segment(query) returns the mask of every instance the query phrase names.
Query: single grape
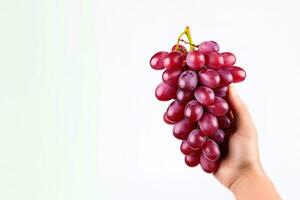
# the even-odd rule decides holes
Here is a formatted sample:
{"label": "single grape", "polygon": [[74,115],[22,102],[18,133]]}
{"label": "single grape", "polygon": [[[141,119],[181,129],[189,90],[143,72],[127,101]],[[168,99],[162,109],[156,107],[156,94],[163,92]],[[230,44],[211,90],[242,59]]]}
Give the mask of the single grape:
{"label": "single grape", "polygon": [[206,106],[205,108],[211,113],[216,116],[221,116],[225,115],[228,111],[229,110],[229,106],[227,102],[223,99],[220,97],[215,97],[215,101],[211,104]]}
{"label": "single grape", "polygon": [[241,81],[245,80],[246,76],[246,72],[240,67],[235,66],[226,68],[231,73],[233,77],[233,81],[234,83],[243,82]]}
{"label": "single grape", "polygon": [[161,101],[167,101],[176,97],[177,87],[171,86],[167,84],[162,82],[163,83],[160,83],[157,87],[155,91],[156,98]]}
{"label": "single grape", "polygon": [[176,100],[172,102],[167,109],[166,114],[167,119],[171,120],[173,122],[177,122],[183,119],[184,117],[184,113],[185,107],[184,105],[180,105]]}
{"label": "single grape", "polygon": [[193,92],[184,92],[184,91],[180,89],[177,91],[176,98],[179,104],[186,104],[194,98],[194,96]]}
{"label": "single grape", "polygon": [[236,60],[236,59],[235,55],[229,52],[224,52],[220,54],[223,58],[224,60],[224,66],[233,66],[235,64]]}
{"label": "single grape", "polygon": [[214,102],[215,98],[215,94],[214,94],[213,90],[208,87],[204,86],[200,86],[195,89],[194,94],[195,97],[198,102],[204,105],[208,105]]}
{"label": "single grape", "polygon": [[221,152],[219,147],[217,143],[214,141],[210,139],[209,139],[207,140],[206,140],[202,146],[202,154],[208,159],[214,161],[219,159],[221,155]]}
{"label": "single grape", "polygon": [[189,133],[195,128],[196,124],[191,122],[187,119],[182,119],[182,120],[176,123],[173,127],[173,135],[178,139],[182,139],[180,140],[186,139]]}
{"label": "single grape", "polygon": [[180,52],[182,54],[183,58],[185,58],[187,54],[187,48],[186,50],[185,46],[179,44],[178,47],[178,48],[176,51],[177,45],[176,43],[172,48],[171,50],[172,52],[175,51]]}
{"label": "single grape", "polygon": [[162,76],[162,80],[169,85],[176,86],[177,86],[179,77],[180,75],[183,71],[183,69],[177,68],[173,69],[167,69],[163,72]]}
{"label": "single grape", "polygon": [[216,88],[213,90],[216,96],[221,97],[226,97],[227,95],[228,89],[230,89],[226,86],[227,87]]}
{"label": "single grape", "polygon": [[180,76],[179,75],[178,84],[179,88],[180,88],[184,91],[188,92],[192,92],[196,87],[198,83],[198,80],[197,73],[191,70],[187,70],[183,72],[182,72]]}
{"label": "single grape", "polygon": [[164,67],[167,69],[182,68],[183,66],[183,60],[184,62],[182,54],[178,52],[170,52],[166,58],[164,60]]}
{"label": "single grape", "polygon": [[190,147],[187,140],[183,140],[180,146],[180,148],[181,152],[185,155],[190,155],[196,152],[197,150],[194,149]]}
{"label": "single grape", "polygon": [[219,128],[224,130],[230,128],[231,124],[231,122],[230,118],[225,115],[223,116],[218,116],[217,118],[219,126]]}
{"label": "single grape", "polygon": [[218,87],[224,87],[230,85],[233,81],[233,77],[231,73],[229,71],[225,69],[220,69],[217,71],[220,77],[220,85],[219,83]]}
{"label": "single grape", "polygon": [[187,54],[186,60],[187,64],[191,70],[198,71],[204,66],[205,62],[205,58],[204,54],[199,51],[195,50],[191,51]]}
{"label": "single grape", "polygon": [[172,125],[176,123],[177,122],[172,121],[169,119],[168,118],[166,114],[167,113],[164,113],[163,118],[165,122],[166,123]]}
{"label": "single grape", "polygon": [[184,112],[184,116],[191,121],[194,122],[198,121],[201,117],[203,113],[203,107],[197,100],[193,100],[189,102],[186,106]]}
{"label": "single grape", "polygon": [[222,67],[224,64],[224,60],[223,58],[219,53],[215,52],[210,52],[205,55],[205,65],[210,68],[218,69]]}
{"label": "single grape", "polygon": [[213,161],[206,159],[204,155],[201,154],[200,157],[200,164],[203,170],[204,171],[208,173],[212,173],[217,171],[219,167],[220,162],[219,160],[215,161]]}
{"label": "single grape", "polygon": [[215,133],[210,136],[210,138],[220,145],[221,144],[223,143],[225,139],[225,135],[226,135],[224,131],[220,129],[218,129]]}
{"label": "single grape", "polygon": [[198,123],[199,127],[202,132],[208,136],[212,135],[214,133],[218,130],[218,122],[216,116],[213,115],[207,112],[204,112]]}
{"label": "single grape", "polygon": [[203,53],[205,54],[211,52],[219,52],[219,45],[214,41],[205,41],[201,43],[198,46],[198,50]]}
{"label": "single grape", "polygon": [[168,52],[162,51],[160,52],[159,52],[153,55],[150,60],[150,65],[153,69],[158,70],[164,69],[164,59],[168,56]]}
{"label": "single grape", "polygon": [[195,130],[191,131],[188,137],[187,141],[189,146],[194,149],[200,149],[204,143],[206,139],[206,137],[204,133],[201,130],[197,129],[193,129]]}
{"label": "single grape", "polygon": [[220,77],[218,73],[214,70],[212,69],[204,69],[198,72],[199,82],[203,84],[203,85],[211,88],[215,88],[219,85],[220,81]]}
{"label": "single grape", "polygon": [[185,162],[189,167],[193,167],[197,166],[200,162],[200,154],[198,153],[193,153],[195,154],[187,155],[185,157]]}

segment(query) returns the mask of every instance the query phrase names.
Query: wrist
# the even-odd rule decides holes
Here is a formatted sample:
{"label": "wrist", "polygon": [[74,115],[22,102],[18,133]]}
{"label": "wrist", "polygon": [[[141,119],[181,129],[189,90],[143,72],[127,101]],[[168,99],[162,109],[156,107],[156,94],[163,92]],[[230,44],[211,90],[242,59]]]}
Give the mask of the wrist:
{"label": "wrist", "polygon": [[241,176],[230,186],[230,190],[231,190],[236,198],[237,199],[249,200],[258,199],[279,200],[281,199],[274,186],[271,181],[263,171],[260,167],[259,169],[250,170],[246,172]]}
{"label": "wrist", "polygon": [[246,170],[231,184],[229,188],[231,192],[235,195],[240,191],[247,187],[248,187],[255,182],[260,181],[268,180],[268,178],[261,168],[252,168]]}

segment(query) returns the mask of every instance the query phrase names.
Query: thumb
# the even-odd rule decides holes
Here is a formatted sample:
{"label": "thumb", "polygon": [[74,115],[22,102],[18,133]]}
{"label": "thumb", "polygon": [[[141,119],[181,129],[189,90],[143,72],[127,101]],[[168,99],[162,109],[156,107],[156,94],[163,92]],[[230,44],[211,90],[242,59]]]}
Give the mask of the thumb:
{"label": "thumb", "polygon": [[247,107],[238,94],[235,89],[234,86],[230,86],[228,96],[228,100],[233,113],[236,125],[237,130],[242,129],[243,131],[241,132],[249,132],[250,127],[252,130],[254,127],[250,114],[247,108]]}

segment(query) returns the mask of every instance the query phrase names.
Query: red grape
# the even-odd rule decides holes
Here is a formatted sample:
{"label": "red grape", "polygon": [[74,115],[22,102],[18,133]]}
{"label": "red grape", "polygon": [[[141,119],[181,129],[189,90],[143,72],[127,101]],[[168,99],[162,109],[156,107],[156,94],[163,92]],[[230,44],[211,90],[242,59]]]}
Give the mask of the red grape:
{"label": "red grape", "polygon": [[204,69],[198,72],[199,79],[199,82],[206,86],[211,88],[215,88],[219,85],[220,81],[220,77],[218,73],[215,70],[211,69]]}
{"label": "red grape", "polygon": [[219,83],[218,87],[223,87],[227,86],[233,82],[233,77],[232,75],[228,70],[224,69],[220,69],[217,71],[220,77],[220,85]]}
{"label": "red grape", "polygon": [[177,123],[173,121],[172,121],[169,119],[168,118],[166,114],[167,113],[164,113],[163,118],[165,122],[166,123],[171,125]]}
{"label": "red grape", "polygon": [[176,86],[177,86],[178,80],[180,75],[183,71],[183,69],[177,68],[173,69],[167,69],[163,72],[162,76],[162,80],[169,85]]}
{"label": "red grape", "polygon": [[219,53],[215,52],[210,52],[205,55],[205,65],[210,68],[218,69],[222,67],[224,64],[224,60],[223,58]]}
{"label": "red grape", "polygon": [[216,142],[216,143],[221,144],[223,143],[225,139],[225,135],[226,135],[224,131],[220,129],[218,129],[215,133],[210,136],[210,138]]}
{"label": "red grape", "polygon": [[179,88],[180,88],[184,91],[189,91],[189,92],[193,91],[196,87],[198,83],[197,73],[191,70],[187,70],[182,73],[181,74],[178,80],[178,84]]}
{"label": "red grape", "polygon": [[[208,173],[216,172],[222,159],[226,157],[230,135],[227,131],[235,124],[228,102],[228,92],[230,84],[243,81],[246,77],[246,73],[242,68],[235,66],[236,58],[234,54],[230,52],[225,52],[219,53],[219,45],[213,41],[204,41],[198,45],[198,49],[188,51],[185,46],[178,44],[173,45],[171,52],[160,51],[151,57],[150,62],[151,67],[156,70],[165,69],[162,75],[162,82],[156,87],[155,94],[157,99],[163,101],[174,99],[169,105],[163,116],[165,123],[173,125],[173,136],[181,140],[180,150],[185,156],[185,163],[191,167],[197,166],[199,162],[203,170]],[[190,39],[188,26],[184,32],[189,40],[189,42],[182,40],[180,34],[178,42],[193,45]]]}
{"label": "red grape", "polygon": [[185,58],[187,54],[187,48],[186,50],[185,46],[179,44],[178,47],[178,48],[176,51],[177,45],[176,43],[172,48],[171,50],[172,52],[175,51],[180,52],[182,54],[183,58]]}
{"label": "red grape", "polygon": [[171,120],[173,122],[177,122],[183,119],[184,117],[184,111],[185,107],[184,105],[180,105],[176,100],[172,102],[167,109],[166,114],[167,119]]}
{"label": "red grape", "polygon": [[168,52],[162,51],[160,52],[159,52],[153,55],[150,60],[150,65],[153,69],[158,70],[164,69],[164,59],[168,56]]}
{"label": "red grape", "polygon": [[193,97],[193,92],[184,92],[184,91],[180,89],[177,91],[176,98],[178,102],[178,103],[182,104],[186,104],[193,99],[194,95]]}
{"label": "red grape", "polygon": [[214,161],[219,159],[221,155],[220,149],[217,143],[214,141],[210,139],[206,140],[202,146],[202,154],[208,159]]}
{"label": "red grape", "polygon": [[185,157],[185,162],[189,167],[193,167],[197,166],[200,162],[200,154],[198,153],[193,153],[195,154],[187,155]]}
{"label": "red grape", "polygon": [[171,86],[167,84],[162,82],[163,83],[160,83],[157,87],[155,91],[156,98],[161,101],[167,101],[171,99],[175,98],[177,90],[177,87]]}
{"label": "red grape", "polygon": [[193,100],[189,102],[186,106],[184,112],[184,116],[191,121],[194,122],[198,121],[201,117],[203,113],[203,107],[200,103],[199,104],[197,100]]}
{"label": "red grape", "polygon": [[187,54],[186,60],[187,64],[189,67],[189,69],[193,70],[198,71],[204,66],[205,62],[205,58],[204,54],[199,51],[195,50],[192,51]]}
{"label": "red grape", "polygon": [[219,160],[215,161],[213,161],[206,159],[204,155],[201,154],[200,157],[200,164],[203,170],[208,173],[216,172],[218,170],[220,162]]}
{"label": "red grape", "polygon": [[205,108],[211,113],[216,116],[221,116],[225,115],[228,111],[229,110],[229,106],[227,102],[223,99],[220,97],[215,97],[215,101],[211,104],[206,106]]}
{"label": "red grape", "polygon": [[197,87],[194,92],[194,95],[197,101],[204,105],[208,105],[214,102],[215,98],[215,94],[214,94],[213,90],[208,87],[204,86],[199,86],[201,87]]}
{"label": "red grape", "polygon": [[190,147],[187,140],[183,140],[180,146],[180,148],[181,152],[185,155],[189,155],[194,153],[198,150],[196,150]]}
{"label": "red grape", "polygon": [[216,116],[213,115],[207,112],[204,112],[198,123],[199,126],[201,131],[208,136],[212,135],[213,133],[217,131],[219,127],[218,126],[218,122]]}
{"label": "red grape", "polygon": [[225,87],[217,88],[213,90],[216,96],[221,97],[225,97],[226,96],[228,91],[228,87],[227,86]]}
{"label": "red grape", "polygon": [[220,54],[223,58],[224,60],[224,66],[233,66],[235,64],[236,60],[236,59],[235,55],[229,52],[224,52]]}
{"label": "red grape", "polygon": [[190,133],[188,137],[188,144],[191,148],[196,149],[200,149],[205,141],[206,139],[205,133],[204,135],[202,131],[201,133],[201,130],[197,129],[195,129],[191,132]]}
{"label": "red grape", "polygon": [[242,68],[235,66],[231,67],[229,67],[226,69],[230,71],[229,72],[232,74],[233,78],[233,82],[235,83],[242,82],[246,77],[246,73]]}
{"label": "red grape", "polygon": [[170,52],[166,58],[164,60],[164,67],[167,69],[182,68],[183,64],[183,57],[181,53],[177,52]]}
{"label": "red grape", "polygon": [[178,139],[182,139],[180,140],[186,139],[189,133],[195,128],[196,124],[191,122],[187,119],[182,119],[182,120],[176,123],[173,127],[173,135]]}
{"label": "red grape", "polygon": [[218,116],[217,118],[220,130],[221,129],[226,129],[230,128],[231,124],[231,122],[230,118],[225,115],[223,116]]}
{"label": "red grape", "polygon": [[214,41],[205,41],[201,43],[198,46],[198,50],[203,53],[215,52],[219,52],[219,45]]}

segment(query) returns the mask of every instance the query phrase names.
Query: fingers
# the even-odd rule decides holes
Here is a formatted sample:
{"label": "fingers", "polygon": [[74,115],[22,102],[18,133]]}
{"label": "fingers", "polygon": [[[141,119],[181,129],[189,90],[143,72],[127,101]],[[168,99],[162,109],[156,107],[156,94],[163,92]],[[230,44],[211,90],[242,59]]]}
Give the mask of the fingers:
{"label": "fingers", "polygon": [[253,129],[254,127],[251,117],[246,105],[245,104],[237,93],[233,86],[230,86],[229,90],[228,99],[230,105],[234,115],[234,117],[236,121],[236,128],[246,130],[247,132],[252,130],[247,130],[249,129]]}

